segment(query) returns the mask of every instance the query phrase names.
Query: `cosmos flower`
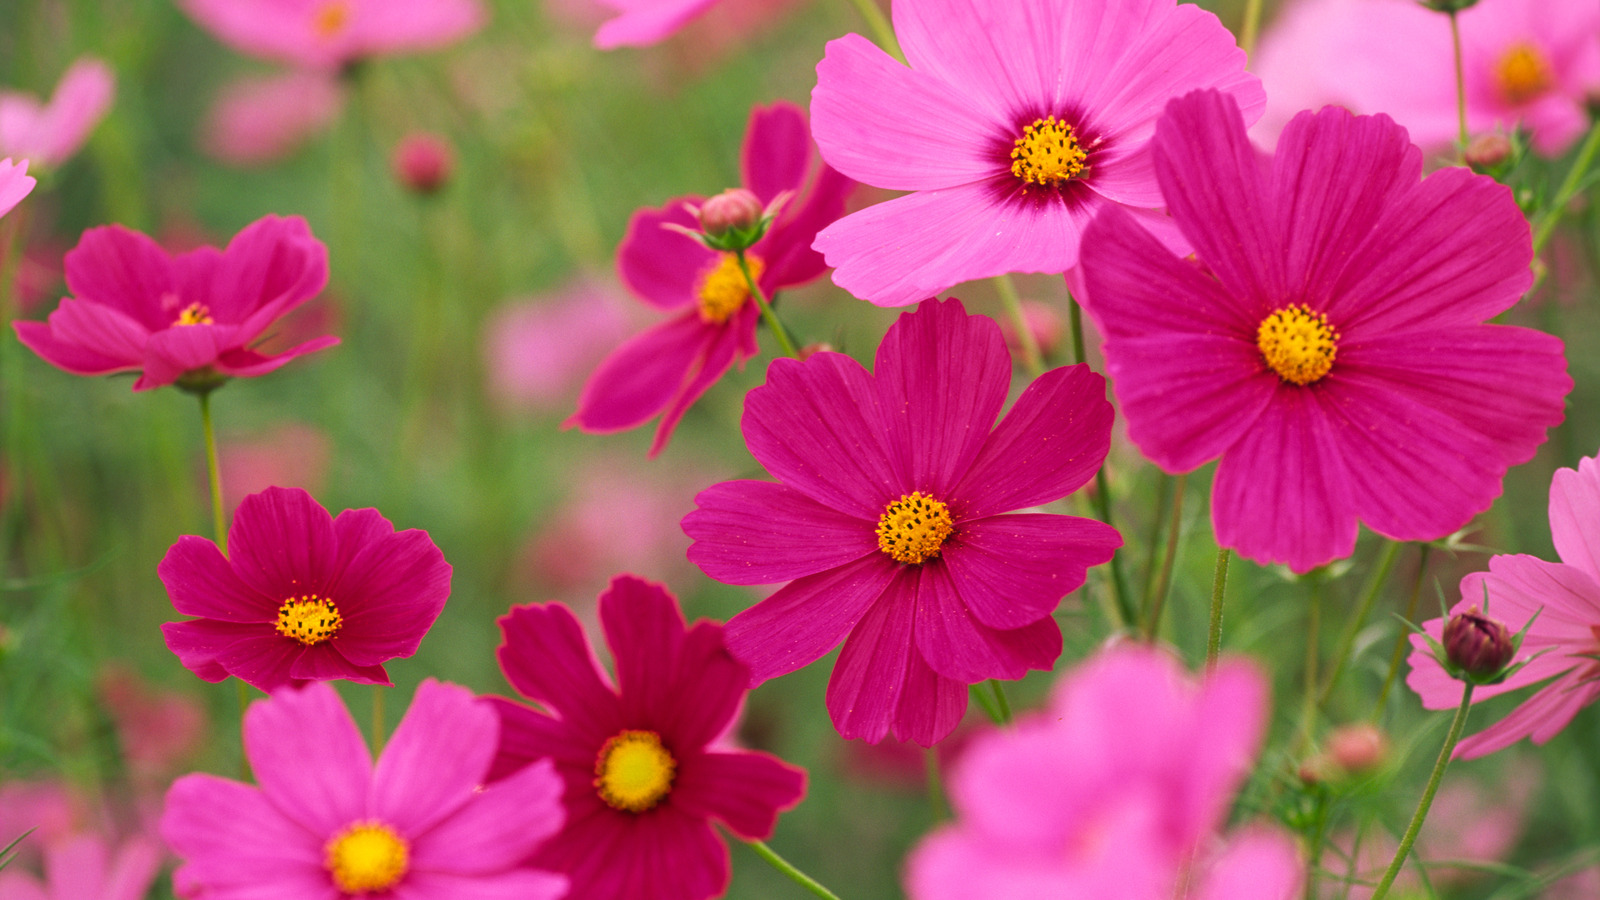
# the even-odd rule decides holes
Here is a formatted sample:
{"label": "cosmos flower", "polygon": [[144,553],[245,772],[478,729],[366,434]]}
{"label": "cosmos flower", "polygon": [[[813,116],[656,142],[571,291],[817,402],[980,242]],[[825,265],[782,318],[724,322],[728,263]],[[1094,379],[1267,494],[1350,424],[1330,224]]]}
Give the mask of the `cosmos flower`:
{"label": "cosmos flower", "polygon": [[10,158],[0,160],[0,217],[10,211],[34,189],[37,180],[27,175],[28,160],[24,159],[19,164],[14,164]]}
{"label": "cosmos flower", "polygon": [[333,69],[370,57],[442,48],[480,29],[488,17],[479,0],[180,0],[179,7],[219,40],[244,53],[301,67]]}
{"label": "cosmos flower", "polygon": [[384,897],[399,900],[554,900],[565,895],[565,878],[523,866],[530,853],[561,827],[560,781],[545,761],[484,787],[499,729],[494,711],[464,688],[427,679],[418,687],[410,708],[375,763],[339,695],[326,683],[275,692],[270,699],[253,703],[244,717],[244,746],[258,787],[201,773],[184,776],[171,785],[161,823],[162,835],[183,863],[173,876],[179,896],[226,900],[267,897],[331,900]]}
{"label": "cosmos flower", "polygon": [[815,138],[826,162],[859,182],[913,193],[850,215],[824,230],[816,241],[840,287],[881,306],[900,306],[919,301],[962,281],[1014,272],[1062,272],[1077,265],[1081,232],[1098,209],[1124,205],[1158,224],[1154,210],[1165,205],[1153,175],[1148,144],[1157,118],[1167,100],[1197,88],[1214,87],[1235,96],[1252,121],[1265,103],[1260,83],[1244,71],[1245,56],[1214,14],[1173,0],[1013,0],[1001,4],[973,0],[895,0],[894,26],[910,67],[903,67],[864,38],[852,34],[828,44],[812,99]]}
{"label": "cosmos flower", "polygon": [[710,824],[713,818],[744,839],[766,839],[772,834],[778,812],[796,805],[804,793],[805,773],[763,753],[734,750],[721,740],[733,725],[746,692],[748,673],[723,647],[721,624],[702,621],[687,629],[675,598],[658,585],[624,574],[600,597],[600,615],[616,669],[615,686],[600,668],[575,616],[562,604],[520,605],[499,620],[505,639],[496,653],[509,683],[524,696],[541,704],[548,712],[492,697],[501,718],[501,742],[492,777],[519,777],[528,763],[548,757],[565,783],[566,828],[532,857],[532,864],[568,875],[572,897],[587,900],[704,900],[725,892],[730,876],[727,848]]}
{"label": "cosmos flower", "polygon": [[[663,450],[684,412],[738,360],[741,364],[757,354],[756,327],[759,314],[733,253],[712,251],[686,236],[663,228],[664,223],[693,228],[698,223],[684,205],[701,201],[692,196],[634,214],[617,258],[621,281],[644,302],[673,316],[622,344],[603,361],[583,389],[576,412],[566,423],[593,434],[631,429],[661,415],[650,456]],[[822,257],[809,247],[818,230],[839,216],[853,183],[825,165],[816,165],[803,113],[788,103],[752,109],[743,149],[743,184],[766,205],[786,191],[795,191],[763,238],[746,252],[752,275],[769,301],[777,291],[809,282],[826,271]]]}
{"label": "cosmos flower", "polygon": [[139,835],[122,843],[116,850],[101,836],[85,833],[51,842],[44,851],[45,880],[41,883],[12,866],[0,874],[0,900],[144,900],[161,867],[162,850],[157,841]]}
{"label": "cosmos flower", "polygon": [[178,613],[202,618],[161,626],[168,646],[197,677],[217,683],[232,674],[266,692],[298,682],[341,678],[363,683],[390,684],[383,662],[412,655],[444,606],[450,590],[451,567],[423,530],[398,531],[374,509],[345,510],[335,519],[304,490],[274,487],[241,501],[229,532],[227,558],[208,539],[184,535],[156,568]]}
{"label": "cosmos flower", "polygon": [[315,69],[301,69],[265,76],[249,76],[225,85],[208,110],[199,143],[204,151],[218,160],[239,167],[265,166],[291,155],[310,138],[327,129],[338,118],[344,102],[343,86],[333,74]]}
{"label": "cosmos flower", "polygon": [[140,370],[133,390],[147,390],[174,383],[196,390],[209,390],[231,377],[253,377],[271,372],[298,356],[338,344],[338,337],[324,336],[268,356],[255,348],[278,320],[319,293],[328,281],[327,251],[302,218],[268,216],[244,228],[223,251],[209,246],[172,257],[150,238],[117,225],[89,229],[65,259],[66,281],[71,292],[45,322],[14,322],[19,339],[48,363],[73,374],[96,375]]}
{"label": "cosmos flower", "polygon": [[105,63],[91,57],[84,57],[75,62],[63,76],[48,104],[41,104],[34,96],[14,91],[0,91],[0,156],[24,157],[42,170],[58,168],[81,148],[89,134],[111,107],[115,85],[113,73]]}
{"label": "cosmos flower", "polygon": [[779,481],[730,481],[702,491],[682,527],[693,540],[688,557],[712,578],[731,584],[791,583],[728,622],[728,646],[758,682],[802,668],[845,641],[827,691],[827,706],[840,735],[876,742],[888,734],[929,747],[953,730],[966,708],[968,684],[992,678],[1017,679],[1029,669],[1050,669],[1063,645],[1052,614],[1060,598],[1083,583],[1087,567],[1108,561],[1122,539],[1101,522],[1062,515],[1005,513],[1057,501],[1088,482],[1108,452],[1112,414],[1102,379],[1083,365],[1054,369],[1034,381],[996,426],[1011,380],[1012,364],[998,325],[953,301],[930,301],[899,317],[879,346],[873,374],[842,353],[820,352],[803,361],[775,360],[765,385],[747,395],[742,427],[749,450]]}
{"label": "cosmos flower", "polygon": [[1232,98],[1207,90],[1173,102],[1156,130],[1155,165],[1172,215],[1196,250],[1197,263],[1179,259],[1119,209],[1106,211],[1090,226],[1083,245],[1088,307],[1105,338],[1106,365],[1133,443],[1167,472],[1185,472],[1221,456],[1213,484],[1212,519],[1218,542],[1260,563],[1285,563],[1298,573],[1352,553],[1360,523],[1393,540],[1432,540],[1454,532],[1491,504],[1509,467],[1526,461],[1564,415],[1563,396],[1571,389],[1560,339],[1530,329],[1482,324],[1514,304],[1532,281],[1530,230],[1508,188],[1461,168],[1445,168],[1422,179],[1422,155],[1386,116],[1357,117],[1338,107],[1300,114],[1285,131],[1270,166],[1259,159]]}

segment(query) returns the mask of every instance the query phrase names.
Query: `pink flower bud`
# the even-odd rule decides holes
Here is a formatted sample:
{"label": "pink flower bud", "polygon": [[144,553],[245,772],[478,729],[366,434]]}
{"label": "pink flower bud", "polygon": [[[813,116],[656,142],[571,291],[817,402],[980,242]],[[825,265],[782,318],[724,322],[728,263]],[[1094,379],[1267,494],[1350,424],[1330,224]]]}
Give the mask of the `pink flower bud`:
{"label": "pink flower bud", "polygon": [[438,190],[451,176],[454,164],[454,155],[450,145],[438,136],[426,133],[414,133],[404,138],[396,148],[392,160],[392,166],[395,176],[408,190],[421,194],[431,194]]}
{"label": "pink flower bud", "polygon": [[1450,662],[1468,674],[1479,677],[1492,676],[1510,663],[1515,651],[1511,632],[1501,621],[1484,616],[1475,605],[1467,611],[1450,617],[1443,629],[1443,645]]}
{"label": "pink flower bud", "polygon": [[702,231],[713,236],[719,236],[734,230],[745,230],[751,228],[761,221],[764,211],[762,202],[754,193],[744,188],[733,188],[724,191],[706,201],[699,211],[698,216]]}
{"label": "pink flower bud", "polygon": [[1388,756],[1389,742],[1382,730],[1369,723],[1356,723],[1338,727],[1326,739],[1326,751],[1331,760],[1343,771],[1353,774],[1361,774],[1372,770],[1382,765]]}
{"label": "pink flower bud", "polygon": [[1513,148],[1509,138],[1500,133],[1486,133],[1474,137],[1465,149],[1465,160],[1475,171],[1493,167],[1502,163],[1511,155]]}
{"label": "pink flower bud", "polygon": [[802,361],[819,352],[835,352],[835,348],[829,342],[819,342],[806,345],[800,349],[798,358]]}

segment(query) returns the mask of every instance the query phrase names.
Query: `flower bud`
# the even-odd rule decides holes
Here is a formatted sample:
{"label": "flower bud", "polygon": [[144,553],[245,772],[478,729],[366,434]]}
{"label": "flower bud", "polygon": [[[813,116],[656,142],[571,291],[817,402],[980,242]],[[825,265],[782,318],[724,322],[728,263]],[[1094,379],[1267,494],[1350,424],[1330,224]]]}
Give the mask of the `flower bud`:
{"label": "flower bud", "polygon": [[1476,605],[1464,612],[1451,616],[1444,626],[1442,643],[1449,661],[1464,672],[1477,678],[1492,676],[1510,664],[1515,651],[1512,634],[1504,623],[1480,613]]}
{"label": "flower bud", "polygon": [[702,229],[706,234],[716,237],[736,230],[743,231],[753,228],[761,221],[764,213],[763,204],[754,193],[744,188],[731,188],[707,200],[699,210],[698,217]]}
{"label": "flower bud", "polygon": [[824,352],[835,352],[835,348],[829,342],[817,342],[805,346],[800,349],[798,359],[802,361],[817,353]]}
{"label": "flower bud", "polygon": [[1478,172],[1501,165],[1510,157],[1513,147],[1509,138],[1500,133],[1486,133],[1474,137],[1466,148],[1464,156],[1469,166]]}
{"label": "flower bud", "polygon": [[1369,723],[1355,723],[1342,726],[1334,730],[1326,739],[1326,751],[1332,762],[1345,772],[1357,775],[1372,771],[1382,765],[1388,756],[1389,746],[1387,738],[1379,728]]}
{"label": "flower bud", "polygon": [[416,133],[406,136],[395,149],[392,160],[394,175],[403,186],[412,192],[425,195],[434,193],[450,178],[454,164],[454,156],[450,146],[440,137],[426,133]]}

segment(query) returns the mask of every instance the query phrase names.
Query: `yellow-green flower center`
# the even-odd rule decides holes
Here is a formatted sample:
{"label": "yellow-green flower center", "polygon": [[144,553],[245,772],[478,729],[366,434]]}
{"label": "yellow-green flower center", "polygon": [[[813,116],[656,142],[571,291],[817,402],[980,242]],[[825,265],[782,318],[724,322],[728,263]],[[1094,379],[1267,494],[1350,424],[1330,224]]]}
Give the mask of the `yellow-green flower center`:
{"label": "yellow-green flower center", "polygon": [[658,805],[670,792],[676,772],[676,760],[655,732],[644,730],[623,730],[606,741],[599,753],[596,761],[594,785],[601,799],[608,805],[620,811],[642,813]]}
{"label": "yellow-green flower center", "polygon": [[1058,186],[1083,173],[1088,154],[1081,146],[1071,125],[1051,115],[1034,121],[1024,128],[1021,136],[1016,139],[1010,155],[1012,175],[1026,183],[1050,187]]}
{"label": "yellow-green flower center", "polygon": [[407,872],[409,863],[409,844],[393,830],[380,822],[370,820],[355,823],[331,838],[325,847],[325,865],[337,887],[346,894],[384,891],[398,883]]}
{"label": "yellow-green flower center", "polygon": [[946,504],[919,491],[915,491],[888,504],[876,529],[880,550],[900,563],[917,564],[938,556],[945,541],[953,532],[953,521]]}
{"label": "yellow-green flower center", "polygon": [[1260,323],[1257,336],[1258,346],[1267,365],[1285,381],[1299,385],[1313,384],[1328,374],[1335,360],[1340,335],[1329,324],[1325,314],[1315,312],[1303,304],[1291,304],[1272,313]]}
{"label": "yellow-green flower center", "polygon": [[[709,324],[722,324],[740,310],[750,297],[749,285],[734,253],[725,252],[720,254],[717,263],[705,271],[697,285],[698,304],[700,319]],[[764,263],[759,258],[746,253],[746,261],[752,279],[759,280],[764,270]]]}
{"label": "yellow-green flower center", "polygon": [[312,594],[286,599],[279,609],[276,627],[278,633],[294,639],[307,646],[311,646],[333,638],[342,626],[342,617],[332,600]]}
{"label": "yellow-green flower center", "polygon": [[1501,56],[1494,69],[1495,80],[1508,103],[1515,104],[1525,103],[1537,97],[1549,89],[1554,81],[1549,62],[1539,48],[1527,41],[1518,41],[1510,46]]}

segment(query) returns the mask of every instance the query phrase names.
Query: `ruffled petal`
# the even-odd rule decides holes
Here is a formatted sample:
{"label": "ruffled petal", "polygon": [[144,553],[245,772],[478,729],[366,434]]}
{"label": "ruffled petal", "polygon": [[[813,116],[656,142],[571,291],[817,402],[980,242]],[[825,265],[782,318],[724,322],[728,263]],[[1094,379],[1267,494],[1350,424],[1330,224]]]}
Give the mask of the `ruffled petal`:
{"label": "ruffled petal", "polygon": [[1526,737],[1541,745],[1563,729],[1579,711],[1600,695],[1600,682],[1583,682],[1579,674],[1575,673],[1550,684],[1525,701],[1503,719],[1486,729],[1461,740],[1455,748],[1452,759],[1475,759],[1505,748]]}
{"label": "ruffled petal", "polygon": [[202,619],[175,623],[165,623],[161,627],[166,646],[179,658],[180,663],[201,679],[213,683],[225,680],[230,674],[218,661],[218,656],[234,644],[242,640],[261,637],[271,633],[263,624],[239,624]]}
{"label": "ruffled petal", "polygon": [[224,350],[234,345],[235,326],[202,324],[183,327],[174,327],[152,334],[145,346],[142,374],[133,387],[135,391],[152,389],[173,383],[186,373],[212,366]]}
{"label": "ruffled petal", "polygon": [[157,571],[177,612],[184,615],[197,616],[228,622],[275,623],[282,599],[268,597],[243,582],[213,542],[203,538],[186,534],[171,547],[158,566]]}
{"label": "ruffled petal", "polygon": [[[912,742],[924,747],[931,747],[946,738],[960,722],[967,708],[968,688],[961,682],[938,675],[913,648],[907,664],[904,682],[894,714],[893,735],[898,740]],[[1056,630],[1057,641],[1055,655],[1060,654],[1059,630]]]}
{"label": "ruffled petal", "polygon": [[[313,681],[348,680],[357,683],[393,686],[386,671],[381,665],[357,665],[343,656],[332,641],[296,649],[292,643],[287,648],[290,662],[286,673],[291,682]],[[227,661],[230,657],[223,655],[222,660]]]}
{"label": "ruffled petal", "polygon": [[[496,748],[498,720],[491,706],[477,701],[467,689],[428,678],[420,684],[405,715],[385,747],[372,776],[367,804],[370,815],[389,823],[406,835],[421,836],[469,802],[480,803],[473,790],[482,783]],[[443,869],[447,871],[474,871],[471,867]]]}
{"label": "ruffled petal", "polygon": [[688,550],[688,558],[712,578],[730,584],[765,584],[787,581],[833,569],[879,551],[873,522],[832,510],[783,485],[758,481],[730,481],[715,485],[696,496],[697,509],[683,518],[682,529],[694,542]]}
{"label": "ruffled petal", "polygon": [[[96,376],[138,369],[142,361],[142,339],[139,354],[124,355],[120,349],[100,347],[92,349],[68,342],[58,337],[50,325],[38,322],[18,321],[11,323],[19,341],[48,363],[72,374]],[[62,306],[74,301],[63,299]],[[123,336],[117,336],[118,343],[123,342]]]}
{"label": "ruffled petal", "polygon": [[873,554],[839,568],[795,580],[755,606],[733,617],[726,626],[725,638],[729,651],[750,669],[752,686],[771,678],[792,672],[824,656],[851,632],[870,607],[885,593],[900,571],[888,558]]}
{"label": "ruffled petal", "polygon": [[74,298],[114,309],[152,332],[168,328],[178,315],[176,291],[177,282],[172,262],[165,251],[150,237],[117,224],[87,229],[76,247],[64,255],[63,264],[68,289]]}
{"label": "ruffled petal", "polygon": [[[239,325],[237,344],[250,344],[273,322],[323,291],[328,279],[328,249],[313,236],[305,218],[269,215],[257,220],[235,235],[214,265],[208,266],[204,296],[184,298],[186,302],[200,301],[208,305],[218,322]],[[192,255],[179,256],[174,264],[181,277]]]}
{"label": "ruffled petal", "polygon": [[[1058,0],[1018,0],[995,4],[982,0],[902,0],[893,5],[892,14],[896,34],[910,67],[944,81],[952,99],[1006,123],[1021,114],[1055,112],[1063,87],[1063,50],[1077,42],[1079,36],[1068,31],[1069,24]],[[1128,38],[1124,30],[1113,39],[1125,42]]]}
{"label": "ruffled petal", "polygon": [[335,690],[323,682],[276,692],[268,700],[253,702],[244,717],[244,745],[253,773],[263,793],[281,813],[323,841],[368,812],[368,791],[372,773],[371,757],[357,727]]}
{"label": "ruffled petal", "polygon": [[[411,656],[440,614],[450,594],[452,569],[426,531],[411,529],[397,532],[374,510],[344,510],[334,524],[340,533],[340,558],[353,554],[328,589],[345,621],[333,642],[342,654],[358,665],[376,665],[391,659]],[[341,520],[357,516],[376,518],[389,532],[352,547],[345,545],[351,529],[340,528]]]}
{"label": "ruffled petal", "polygon": [[508,681],[519,693],[555,711],[569,728],[591,741],[596,748],[615,732],[619,716],[619,699],[606,679],[576,617],[562,604],[527,605],[515,607],[497,620],[504,635],[496,656]]}
{"label": "ruffled petal", "polygon": [[826,696],[826,703],[833,723],[842,737],[876,743],[885,737],[894,723],[913,654],[913,626],[915,615],[918,572],[907,567],[901,570],[894,582],[866,611],[850,632],[831,675]]}
{"label": "ruffled petal", "polygon": [[229,533],[229,559],[235,571],[244,582],[260,593],[281,603],[293,596],[315,594],[326,597],[330,583],[336,575],[337,544],[331,515],[303,489],[271,487],[264,491],[245,497],[238,506]]}
{"label": "ruffled petal", "polygon": [[743,839],[765,840],[771,837],[778,813],[796,805],[805,793],[806,773],[764,753],[746,752],[728,753],[715,752],[690,755],[682,759],[670,802],[694,818],[716,818]]}
{"label": "ruffled petal", "polygon": [[756,354],[755,331],[760,308],[747,301],[744,306],[722,326],[714,328],[709,335],[710,341],[701,355],[690,368],[678,393],[664,410],[648,455],[652,459],[665,448],[680,420],[690,406],[727,372],[737,357],[741,364]]}
{"label": "ruffled petal", "polygon": [[1047,616],[1010,631],[988,628],[975,618],[951,578],[947,566],[926,563],[921,569],[916,591],[916,622],[914,633],[918,655],[940,676],[968,685],[992,678],[1012,680],[1021,678],[1031,668],[1048,669],[1061,650],[1061,636],[1055,622]]}
{"label": "ruffled petal", "polygon": [[995,629],[1019,628],[1051,614],[1061,598],[1083,584],[1087,567],[1107,562],[1123,541],[1116,529],[1091,519],[1049,514],[1017,514],[962,521],[941,554],[954,587],[978,622]]}

